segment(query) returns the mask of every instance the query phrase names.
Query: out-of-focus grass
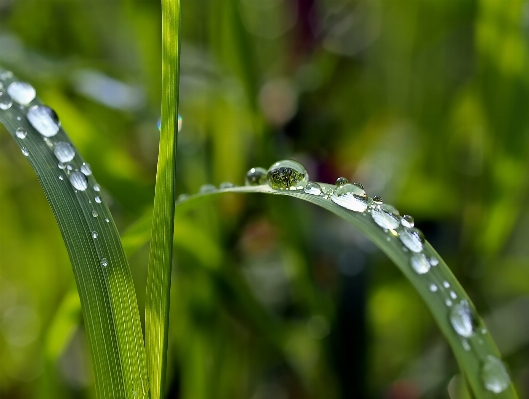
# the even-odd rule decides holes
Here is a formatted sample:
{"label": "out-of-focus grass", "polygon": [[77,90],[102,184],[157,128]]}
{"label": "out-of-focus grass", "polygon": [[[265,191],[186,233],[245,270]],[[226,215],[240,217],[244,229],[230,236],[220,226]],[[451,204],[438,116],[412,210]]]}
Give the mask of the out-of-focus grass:
{"label": "out-of-focus grass", "polygon": [[[499,1],[300,1],[183,1],[181,107],[184,125],[180,138],[179,192],[196,192],[202,183],[241,182],[249,166],[267,166],[279,158],[294,157],[306,165],[313,180],[332,182],[340,175],[364,183],[369,195],[379,194],[403,213],[411,214],[469,292],[510,366],[520,397],[527,396],[528,326],[524,324],[529,290],[527,239],[528,118],[524,117],[528,94],[527,62],[528,36],[525,2],[514,0],[506,7]],[[431,317],[411,287],[383,255],[371,249],[353,229],[309,207],[297,207],[279,198],[225,198],[218,207],[207,205],[181,222],[209,242],[200,256],[180,244],[172,302],[168,383],[171,396],[179,392],[183,398],[246,397],[346,398],[390,395],[446,397],[446,387],[458,369]],[[157,2],[24,1],[0,2],[0,63],[35,85],[43,101],[54,106],[76,146],[92,166],[113,205],[112,210],[123,231],[152,203],[156,163],[160,89],[160,10]],[[93,390],[82,324],[76,327],[71,340],[47,369],[45,364],[47,332],[74,282],[58,229],[29,166],[7,134],[0,131],[0,397],[91,397]],[[138,88],[137,105],[127,107],[114,98],[114,109],[82,93],[88,68]],[[142,306],[147,249],[139,248],[130,258]],[[288,347],[278,349],[276,335],[291,334]]]}

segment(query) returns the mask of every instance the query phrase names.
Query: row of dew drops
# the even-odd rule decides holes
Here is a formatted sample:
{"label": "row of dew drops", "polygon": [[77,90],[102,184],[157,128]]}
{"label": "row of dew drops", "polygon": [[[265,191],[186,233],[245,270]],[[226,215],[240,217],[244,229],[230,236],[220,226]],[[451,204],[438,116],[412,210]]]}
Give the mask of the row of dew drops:
{"label": "row of dew drops", "polygon": [[[298,162],[291,160],[283,160],[273,164],[268,170],[260,167],[251,168],[247,173],[245,183],[248,186],[268,185],[272,189],[280,191],[295,191],[320,197],[330,201],[350,211],[361,213],[366,216],[370,215],[373,221],[388,234],[387,241],[394,237],[399,237],[404,252],[410,253],[409,262],[410,266],[414,272],[420,275],[426,275],[431,268],[437,266],[439,262],[435,256],[427,257],[424,252],[425,248],[424,236],[421,231],[414,227],[414,218],[408,215],[401,216],[398,210],[392,206],[384,203],[380,196],[368,197],[362,184],[358,183],[350,183],[347,179],[342,177],[338,178],[334,186],[323,186],[315,182],[310,182],[306,169]],[[471,348],[468,338],[475,337],[478,344],[483,344],[483,340],[477,336],[480,332],[483,336],[487,332],[485,328],[479,329],[477,318],[468,301],[464,299],[457,302],[458,295],[452,290],[448,281],[444,281],[439,286],[433,283],[429,284],[428,289],[431,293],[447,294],[444,303],[449,309],[449,320],[454,331],[462,338],[461,342],[463,349],[470,352]],[[500,393],[507,389],[510,383],[510,377],[502,361],[495,356],[489,354],[483,361],[481,375],[485,389],[495,393]],[[204,184],[198,192],[202,194],[213,192],[218,189],[212,184]],[[235,186],[231,183],[225,182],[220,185],[219,189],[229,189]],[[188,196],[183,193],[178,199],[183,202]]]}
{"label": "row of dew drops", "polygon": [[[104,216],[107,211],[103,206],[100,186],[94,181],[90,187],[88,178],[93,174],[90,165],[76,160],[76,152],[73,146],[68,142],[55,140],[60,129],[61,123],[55,111],[49,107],[39,104],[31,104],[36,97],[36,90],[28,83],[14,80],[13,74],[9,71],[2,71],[0,75],[0,112],[9,110],[12,106],[18,106],[25,114],[27,120],[40,135],[46,144],[52,151],[58,161],[57,167],[59,171],[58,180],[65,181],[65,176],[69,181],[80,201],[89,203],[92,209],[88,210],[83,207],[90,229],[90,236],[94,241],[100,264],[102,270],[106,270],[110,264],[98,240],[99,234],[96,229],[94,221],[99,220],[99,215]],[[21,145],[21,150],[24,156],[29,157],[30,153],[24,142],[28,136],[28,131],[20,125],[15,131],[15,135]],[[138,391],[142,390],[144,398],[147,394],[148,390],[146,379],[142,377],[142,381],[137,383],[140,388],[133,392],[134,396],[138,396]],[[109,217],[104,217],[104,222],[110,223]],[[20,115],[16,121],[22,121]]]}
{"label": "row of dew drops", "polygon": [[[417,273],[421,275],[428,273],[431,268],[439,265],[436,257],[427,257],[424,253],[424,238],[422,232],[414,226],[414,219],[408,215],[401,216],[397,209],[385,203],[377,195],[371,198],[367,196],[361,183],[350,183],[343,176],[337,179],[335,186],[327,187],[310,181],[306,169],[296,161],[285,160],[274,163],[268,170],[258,167],[250,169],[246,176],[246,185],[250,186],[267,185],[274,190],[283,191],[298,191],[330,200],[345,209],[371,216],[374,222],[388,233],[387,241],[391,241],[391,236],[400,238],[404,252],[410,252],[410,267]],[[89,187],[87,177],[92,174],[89,164],[83,163],[77,171],[69,163],[76,157],[75,149],[67,142],[53,142],[49,139],[59,132],[60,122],[56,113],[49,107],[42,105],[30,105],[36,95],[35,90],[29,83],[14,81],[5,88],[2,82],[13,77],[11,72],[1,72],[0,77],[0,111],[10,109],[15,101],[20,108],[26,110],[26,118],[53,151],[59,163],[58,168],[66,173],[75,192],[85,192]],[[467,300],[462,300],[453,305],[458,296],[450,287],[448,281],[442,281],[443,289],[432,283],[428,288],[432,293],[447,291],[448,295],[444,302],[450,309],[449,314],[450,322],[455,332],[462,337],[462,346],[467,351],[471,349],[467,339],[477,334],[478,324],[475,314]],[[481,375],[486,389],[495,393],[503,392],[510,385],[510,378],[502,361],[493,355],[488,355],[483,362]],[[99,185],[95,184],[91,187],[95,193],[94,202],[101,205],[100,189]],[[216,186],[207,183],[200,188],[200,194],[216,191]],[[28,133],[22,126],[15,131],[17,139],[24,140]],[[228,189],[234,187],[233,183],[225,182],[220,185],[219,189]],[[101,266],[107,267],[109,263],[105,257],[100,257]],[[100,214],[94,208],[90,214],[96,219]],[[22,146],[22,154],[29,156],[28,148]],[[182,126],[182,118],[178,114],[178,131]],[[91,235],[93,239],[97,239],[98,231],[92,230]],[[182,194],[178,200],[183,201],[188,195]],[[486,329],[481,329],[481,334],[486,334]],[[161,124],[160,120],[157,126],[160,130]],[[59,174],[59,179],[64,180],[63,176]]]}

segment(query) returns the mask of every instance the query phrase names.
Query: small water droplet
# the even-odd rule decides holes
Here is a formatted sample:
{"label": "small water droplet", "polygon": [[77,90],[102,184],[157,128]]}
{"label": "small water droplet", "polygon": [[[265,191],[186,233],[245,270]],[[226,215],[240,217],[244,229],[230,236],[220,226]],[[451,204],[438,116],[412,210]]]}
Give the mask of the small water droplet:
{"label": "small water droplet", "polygon": [[84,175],[88,176],[92,174],[91,168],[89,164],[87,163],[83,163],[80,168],[80,170]]}
{"label": "small water droplet", "polygon": [[485,389],[491,392],[496,393],[501,393],[509,387],[510,383],[510,377],[503,362],[498,358],[492,355],[488,355],[485,360],[482,367],[481,375]]}
{"label": "small water droplet", "polygon": [[66,164],[66,168],[68,171],[72,171],[73,167],[69,164]]}
{"label": "small water droplet", "polygon": [[11,98],[7,92],[0,92],[0,110],[7,110],[11,107],[13,103]]}
{"label": "small water droplet", "polygon": [[75,156],[75,151],[72,145],[66,142],[57,142],[53,148],[53,151],[57,159],[61,162],[70,162]]}
{"label": "small water droplet", "polygon": [[450,291],[450,295],[452,299],[456,299],[457,298],[457,294],[453,291]]}
{"label": "small water droplet", "polygon": [[3,80],[9,79],[13,77],[14,76],[12,72],[10,71],[4,71],[0,73],[0,79]]}
{"label": "small water droplet", "polygon": [[24,82],[12,82],[8,87],[7,91],[14,101],[20,104],[25,105],[29,104],[36,96],[36,92],[32,85],[28,83]]}
{"label": "small water droplet", "polygon": [[24,128],[20,127],[18,127],[15,132],[16,136],[20,139],[25,139],[27,136],[27,132]]}
{"label": "small water droplet", "polygon": [[375,204],[379,205],[383,203],[383,201],[381,197],[377,195],[374,195],[372,199]]}
{"label": "small water droplet", "polygon": [[401,224],[405,227],[410,228],[414,227],[414,219],[412,216],[408,215],[404,215],[401,220]]}
{"label": "small water droplet", "polygon": [[263,185],[267,183],[267,173],[268,173],[266,169],[259,167],[254,167],[256,168],[252,168],[247,172],[245,180],[245,185],[248,186],[252,186]]}
{"label": "small water droplet", "polygon": [[102,258],[100,264],[101,262],[101,266],[106,267],[108,266],[108,262],[106,258]]}
{"label": "small water droplet", "polygon": [[177,201],[180,201],[178,202],[186,200],[189,196],[188,194],[180,194],[177,199]]}
{"label": "small water droplet", "polygon": [[467,339],[462,339],[462,346],[465,351],[470,351],[471,347]]}
{"label": "small water droplet", "polygon": [[393,206],[386,204],[381,204],[383,205],[378,205],[371,210],[371,215],[376,224],[385,229],[389,229],[394,230],[399,226],[400,222],[399,212]]}
{"label": "small water droplet", "polygon": [[268,170],[267,176],[270,187],[276,190],[302,190],[307,185],[309,177],[305,168],[299,163],[292,160],[283,160],[275,163]]}
{"label": "small water droplet", "polygon": [[488,331],[484,328],[482,328],[481,332],[484,336],[487,332]]}
{"label": "small water droplet", "polygon": [[95,190],[93,191],[100,192],[100,186],[98,184],[94,184],[93,189]]}
{"label": "small water droplet", "polygon": [[60,181],[64,180],[63,176],[61,175],[59,175],[59,180],[62,180]]}
{"label": "small water droplet", "polygon": [[462,300],[461,302],[455,305],[452,309],[450,313],[450,319],[452,326],[456,332],[460,335],[464,337],[469,337],[473,335],[475,326],[476,324],[476,320],[472,310],[467,300]]}
{"label": "small water droplet", "polygon": [[40,105],[35,105],[28,110],[27,117],[32,126],[42,135],[47,137],[51,137],[57,134],[59,130],[60,126],[60,122],[58,116],[53,109],[46,106]]}
{"label": "small water droplet", "polygon": [[445,288],[449,288],[450,286],[450,285],[446,280],[445,282],[444,280],[443,285]]}
{"label": "small water droplet", "polygon": [[437,258],[433,257],[431,257],[430,260],[429,259],[431,265],[433,266],[437,266],[439,262]]}
{"label": "small water droplet", "polygon": [[435,284],[431,283],[433,284],[430,284],[429,288],[431,292],[435,292],[439,289],[438,288]]}
{"label": "small water droplet", "polygon": [[98,217],[98,212],[96,210],[92,210],[92,212],[91,212],[93,217],[95,218]]}
{"label": "small water droplet", "polygon": [[448,307],[452,306],[452,301],[448,299],[445,301],[445,303]]}
{"label": "small water droplet", "polygon": [[110,222],[109,218],[105,218],[105,222],[109,223]]}
{"label": "small water droplet", "polygon": [[16,119],[17,121],[21,121],[22,118],[19,116],[17,116]]}
{"label": "small water droplet", "polygon": [[88,185],[86,177],[81,173],[79,172],[72,172],[70,176],[70,181],[73,187],[78,190],[80,191],[84,191],[87,189]]}
{"label": "small water droplet", "polygon": [[29,151],[26,147],[22,147],[21,150],[22,154],[27,157],[28,155],[29,157]]}
{"label": "small water droplet", "polygon": [[338,205],[350,210],[357,212],[364,212],[368,206],[368,202],[365,196],[365,191],[356,184],[350,184],[348,183],[335,189],[331,197],[331,200]]}
{"label": "small water droplet", "polygon": [[399,237],[402,243],[409,249],[414,252],[421,252],[423,248],[424,239],[423,235],[421,231],[415,228],[405,228],[400,232]]}
{"label": "small water droplet", "polygon": [[66,169],[66,165],[62,163],[59,163],[58,166],[58,168],[62,170]]}
{"label": "small water droplet", "polygon": [[216,187],[214,185],[210,184],[205,184],[201,186],[199,190],[199,193],[203,194],[206,193],[210,193],[216,191]]}
{"label": "small water droplet", "polygon": [[92,234],[92,238],[96,239],[98,237],[98,233],[96,231],[92,231],[91,236]]}
{"label": "small water droplet", "polygon": [[97,195],[94,199],[96,203],[101,203],[102,201],[100,197],[98,196]]}
{"label": "small water droplet", "polygon": [[222,182],[219,186],[220,189],[226,189],[233,188],[234,186],[234,184],[230,182]]}
{"label": "small water droplet", "polygon": [[419,254],[415,253],[414,255],[413,253],[410,259],[410,263],[413,269],[419,274],[423,274],[427,273],[430,269],[430,264],[424,254]]}
{"label": "small water droplet", "polygon": [[339,187],[344,185],[350,182],[344,177],[338,177],[335,183],[336,187]]}
{"label": "small water droplet", "polygon": [[304,193],[312,195],[318,195],[318,196],[322,194],[322,190],[320,185],[318,183],[312,182],[308,182],[304,189]]}

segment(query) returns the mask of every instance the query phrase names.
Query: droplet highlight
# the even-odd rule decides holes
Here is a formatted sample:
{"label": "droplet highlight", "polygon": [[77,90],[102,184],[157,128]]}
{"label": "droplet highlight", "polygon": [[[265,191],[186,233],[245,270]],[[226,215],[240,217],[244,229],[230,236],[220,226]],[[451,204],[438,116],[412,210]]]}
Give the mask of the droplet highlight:
{"label": "droplet highlight", "polygon": [[27,118],[33,127],[42,135],[46,137],[51,137],[57,134],[59,130],[60,126],[60,122],[58,116],[53,109],[46,106],[40,105],[35,105],[29,109],[27,114]]}
{"label": "droplet highlight", "polygon": [[350,182],[348,180],[344,177],[338,177],[335,183],[336,187],[339,187],[344,185]]}
{"label": "droplet highlight", "polygon": [[63,163],[68,162],[70,162],[75,156],[75,151],[72,145],[67,142],[59,142],[54,145],[53,150],[54,154],[59,161]]}
{"label": "droplet highlight", "polygon": [[8,86],[7,91],[13,100],[20,104],[25,105],[29,104],[36,96],[36,92],[32,85],[28,83],[24,82],[13,82]]}
{"label": "droplet highlight", "polygon": [[216,187],[214,185],[210,184],[205,184],[201,186],[199,190],[199,193],[203,194],[206,193],[210,193],[216,191]]}
{"label": "droplet highlight", "polygon": [[303,190],[306,185],[307,185],[309,178],[307,171],[300,163],[292,160],[283,160],[273,164],[268,171],[267,176],[270,187],[276,190],[292,190],[290,191]]}

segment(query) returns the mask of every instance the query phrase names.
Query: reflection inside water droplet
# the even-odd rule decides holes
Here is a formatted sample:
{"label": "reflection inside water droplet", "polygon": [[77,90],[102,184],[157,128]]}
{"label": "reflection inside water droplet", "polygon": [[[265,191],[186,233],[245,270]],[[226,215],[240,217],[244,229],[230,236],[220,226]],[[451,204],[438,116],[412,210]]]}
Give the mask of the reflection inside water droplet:
{"label": "reflection inside water droplet", "polygon": [[401,220],[401,224],[405,227],[410,228],[414,227],[414,219],[412,216],[408,215],[404,215]]}
{"label": "reflection inside water droplet", "polygon": [[348,180],[344,177],[338,177],[335,183],[336,187],[339,187],[344,185],[350,182]]}
{"label": "reflection inside water droplet", "polygon": [[305,168],[299,163],[293,160],[283,160],[273,164],[269,169],[267,175],[268,183],[270,187],[276,190],[302,190],[307,185],[309,177]]}
{"label": "reflection inside water droplet", "polygon": [[263,168],[259,167],[254,167],[256,168],[252,168],[247,172],[245,180],[245,185],[248,186],[252,186],[263,185],[267,183],[267,170]]}

